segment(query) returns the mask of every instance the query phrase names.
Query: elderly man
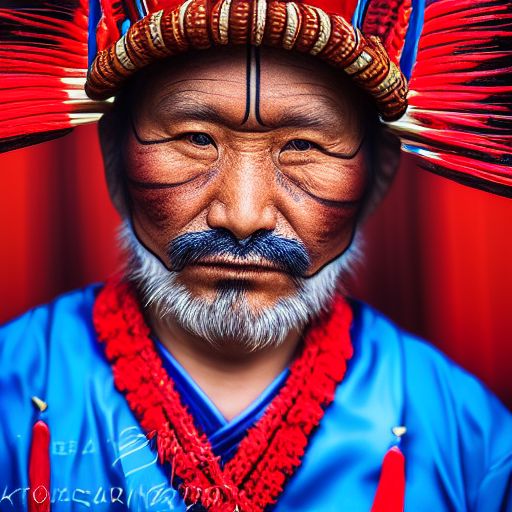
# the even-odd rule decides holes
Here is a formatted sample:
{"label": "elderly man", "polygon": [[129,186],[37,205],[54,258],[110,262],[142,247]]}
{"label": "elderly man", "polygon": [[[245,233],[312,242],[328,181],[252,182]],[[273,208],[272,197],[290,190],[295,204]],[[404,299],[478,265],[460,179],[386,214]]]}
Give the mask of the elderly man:
{"label": "elderly man", "polygon": [[[303,4],[224,1],[212,4],[189,1],[179,6],[132,4],[127,19],[116,17],[125,8],[105,1],[97,33],[104,46],[92,65],[87,84],[88,95],[98,99],[117,94],[99,128],[111,197],[123,219],[122,238],[127,256],[122,272],[102,286],[95,285],[64,296],[11,322],[0,331],[2,375],[0,510],[94,510],[331,511],[465,510],[486,511],[510,510],[512,419],[506,410],[479,382],[420,340],[404,333],[368,306],[346,298],[340,283],[357,250],[357,227],[378,200],[397,163],[398,143],[378,118],[395,119],[404,113],[406,94],[405,79],[379,43],[348,24],[333,5],[334,15]],[[44,23],[30,11],[4,10],[4,21],[33,25],[35,35]],[[468,143],[461,140],[448,150],[444,141],[447,174],[457,172],[455,147]],[[22,145],[21,133],[3,130],[7,145]],[[388,5],[395,17],[410,15],[409,4]],[[473,149],[474,171],[482,178],[486,163]],[[368,32],[372,15],[386,16],[381,7],[365,6]],[[143,20],[129,26],[136,6]],[[205,50],[205,37],[221,43]],[[506,17],[497,2],[496,21]],[[119,40],[111,34],[120,28],[125,35]],[[489,5],[480,22],[488,23]]]}

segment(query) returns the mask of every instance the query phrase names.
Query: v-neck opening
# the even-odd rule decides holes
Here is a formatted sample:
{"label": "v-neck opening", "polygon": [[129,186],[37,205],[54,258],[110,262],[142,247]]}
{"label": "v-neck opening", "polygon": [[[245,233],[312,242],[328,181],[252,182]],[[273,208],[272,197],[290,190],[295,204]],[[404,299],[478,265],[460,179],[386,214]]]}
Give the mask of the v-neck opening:
{"label": "v-neck opening", "polygon": [[221,457],[222,461],[226,462],[235,453],[239,443],[249,428],[260,418],[284,384],[289,374],[288,367],[281,371],[256,399],[231,420],[227,420],[214,403],[164,345],[158,339],[153,338],[165,368],[175,385],[180,397],[194,419],[196,426],[206,434],[215,454]]}

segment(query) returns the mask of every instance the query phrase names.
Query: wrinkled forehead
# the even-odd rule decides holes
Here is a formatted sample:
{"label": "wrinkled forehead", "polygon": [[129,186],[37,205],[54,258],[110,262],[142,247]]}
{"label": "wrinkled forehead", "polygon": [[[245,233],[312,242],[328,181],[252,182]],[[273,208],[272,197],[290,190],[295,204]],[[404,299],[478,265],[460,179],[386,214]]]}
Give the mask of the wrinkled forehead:
{"label": "wrinkled forehead", "polygon": [[317,59],[287,51],[265,47],[236,47],[199,52],[160,63],[137,78],[133,91],[135,103],[145,111],[181,110],[185,107],[215,111],[234,124],[243,124],[248,128],[260,126],[270,127],[284,116],[295,112],[300,120],[307,124],[308,120],[336,124],[359,125],[361,119],[370,106],[367,99],[347,78]]}

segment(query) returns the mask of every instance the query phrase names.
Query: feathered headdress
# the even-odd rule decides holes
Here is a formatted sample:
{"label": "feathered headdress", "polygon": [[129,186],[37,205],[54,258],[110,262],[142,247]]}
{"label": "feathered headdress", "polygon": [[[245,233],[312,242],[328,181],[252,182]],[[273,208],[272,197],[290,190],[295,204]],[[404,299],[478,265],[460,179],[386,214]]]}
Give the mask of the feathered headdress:
{"label": "feathered headdress", "polygon": [[512,197],[512,3],[508,0],[314,0],[301,1],[263,0],[19,0],[3,2],[0,14],[0,150],[9,150],[58,136],[79,124],[97,120],[109,105],[108,98],[114,96],[128,77],[153,61],[195,49],[238,44],[266,45],[315,55],[349,76],[372,97],[383,121],[401,138],[403,151],[414,154],[425,168],[461,182]]}

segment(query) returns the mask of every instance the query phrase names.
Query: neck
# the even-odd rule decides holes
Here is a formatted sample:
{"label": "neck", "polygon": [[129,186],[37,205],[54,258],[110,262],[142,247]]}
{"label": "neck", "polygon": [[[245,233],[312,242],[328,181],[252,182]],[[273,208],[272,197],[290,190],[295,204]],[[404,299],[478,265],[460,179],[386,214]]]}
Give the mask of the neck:
{"label": "neck", "polygon": [[301,339],[300,332],[294,330],[290,331],[282,343],[277,346],[264,348],[258,351],[248,351],[235,341],[219,346],[214,346],[207,341],[188,332],[171,319],[161,319],[150,309],[148,320],[162,344],[185,369],[191,377],[208,396],[228,421],[235,417],[251,404],[278,375],[288,366],[296,351]]}

